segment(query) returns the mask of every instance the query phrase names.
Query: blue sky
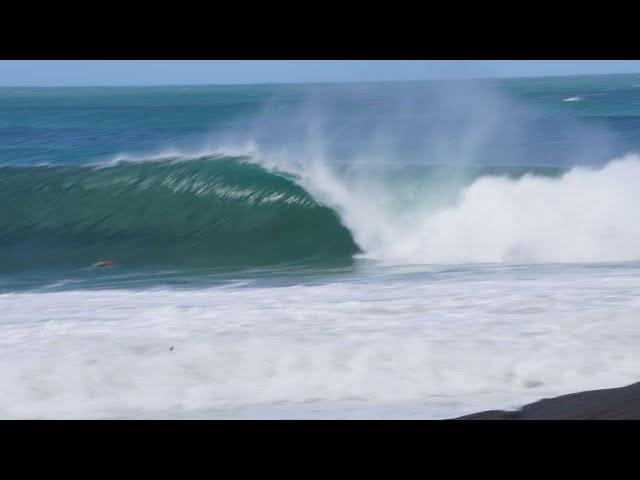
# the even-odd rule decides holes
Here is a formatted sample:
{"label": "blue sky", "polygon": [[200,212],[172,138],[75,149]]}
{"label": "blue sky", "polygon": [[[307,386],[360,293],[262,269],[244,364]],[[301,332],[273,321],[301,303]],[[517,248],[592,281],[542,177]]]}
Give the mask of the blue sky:
{"label": "blue sky", "polygon": [[630,60],[597,61],[593,60],[538,60],[534,61],[508,60],[393,61],[275,60],[167,61],[96,61],[92,60],[64,61],[0,61],[0,86],[81,86],[104,85],[156,85],[325,82],[416,80],[455,77],[512,77],[620,73],[640,73],[640,61]]}

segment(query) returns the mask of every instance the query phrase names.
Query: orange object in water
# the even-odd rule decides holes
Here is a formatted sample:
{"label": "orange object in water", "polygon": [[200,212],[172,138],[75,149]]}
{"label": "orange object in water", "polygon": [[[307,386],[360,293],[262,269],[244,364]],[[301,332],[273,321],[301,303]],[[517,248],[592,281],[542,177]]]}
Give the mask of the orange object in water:
{"label": "orange object in water", "polygon": [[94,264],[97,267],[109,267],[113,266],[113,260],[110,258],[106,258]]}

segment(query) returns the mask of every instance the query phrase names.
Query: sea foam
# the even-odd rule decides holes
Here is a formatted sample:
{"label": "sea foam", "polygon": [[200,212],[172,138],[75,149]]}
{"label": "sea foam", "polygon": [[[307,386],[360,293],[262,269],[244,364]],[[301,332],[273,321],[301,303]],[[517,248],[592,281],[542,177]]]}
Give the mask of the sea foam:
{"label": "sea foam", "polygon": [[427,200],[430,186],[415,190],[410,201],[404,188],[388,185],[360,170],[346,180],[325,163],[317,161],[299,172],[300,181],[315,198],[336,210],[366,257],[396,263],[468,263],[501,262],[513,263],[629,261],[640,259],[640,225],[636,220],[640,215],[640,159],[635,153],[612,161],[600,168],[576,167],[557,178],[528,174],[518,179],[491,175],[480,177],[468,186],[452,185],[459,191],[450,205],[436,208]]}

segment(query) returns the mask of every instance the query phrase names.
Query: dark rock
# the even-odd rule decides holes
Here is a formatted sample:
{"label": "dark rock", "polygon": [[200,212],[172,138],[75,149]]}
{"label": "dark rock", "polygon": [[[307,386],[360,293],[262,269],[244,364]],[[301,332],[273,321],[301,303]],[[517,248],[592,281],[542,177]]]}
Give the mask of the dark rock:
{"label": "dark rock", "polygon": [[527,405],[514,412],[492,410],[459,417],[460,420],[610,420],[640,420],[640,382],[625,387],[581,392],[543,400]]}

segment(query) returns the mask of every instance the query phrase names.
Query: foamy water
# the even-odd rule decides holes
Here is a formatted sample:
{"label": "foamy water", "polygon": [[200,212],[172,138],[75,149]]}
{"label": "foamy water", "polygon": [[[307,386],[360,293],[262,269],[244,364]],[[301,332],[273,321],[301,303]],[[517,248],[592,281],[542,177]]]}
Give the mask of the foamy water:
{"label": "foamy water", "polygon": [[288,166],[298,182],[318,200],[334,209],[363,251],[353,270],[312,280],[303,276],[285,286],[272,283],[280,273],[265,276],[271,283],[257,280],[184,290],[174,288],[118,289],[13,292],[0,295],[0,418],[449,418],[489,408],[514,408],[543,397],[633,383],[640,377],[640,296],[638,224],[640,161],[631,155],[598,168],[575,168],[556,178],[530,175],[517,179],[484,175],[461,188],[449,203],[435,206],[423,199],[421,190],[399,190],[357,170],[340,177],[327,162],[314,162],[304,172]]}
{"label": "foamy water", "polygon": [[517,179],[494,175],[484,175],[465,187],[455,183],[438,186],[440,197],[448,190],[455,192],[454,200],[442,205],[433,206],[433,185],[426,184],[412,190],[405,185],[392,185],[372,175],[369,167],[353,168],[349,176],[339,174],[321,158],[303,167],[289,164],[287,158],[263,161],[268,168],[278,168],[295,173],[299,177],[298,181],[320,201],[336,210],[367,258],[398,264],[532,263],[633,261],[640,259],[640,225],[636,220],[640,215],[640,156],[630,154],[599,167],[575,167],[558,178],[529,174]]}
{"label": "foamy water", "polygon": [[618,386],[636,381],[640,374],[640,354],[636,346],[640,336],[640,267],[636,264],[577,266],[419,268],[407,271],[375,267],[343,282],[276,287],[232,287],[194,290],[116,290],[0,294],[0,418],[446,418],[488,408],[512,408],[540,398],[586,389]]}

